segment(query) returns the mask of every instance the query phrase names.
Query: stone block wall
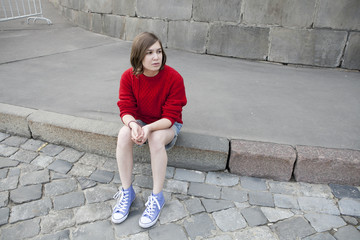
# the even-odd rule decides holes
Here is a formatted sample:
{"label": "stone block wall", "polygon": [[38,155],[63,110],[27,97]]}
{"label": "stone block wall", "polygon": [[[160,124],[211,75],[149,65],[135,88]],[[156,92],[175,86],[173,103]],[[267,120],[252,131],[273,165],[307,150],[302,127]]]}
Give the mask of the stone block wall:
{"label": "stone block wall", "polygon": [[360,0],[344,0],[340,1],[330,0],[201,0],[56,0],[49,0],[59,8],[63,15],[76,24],[91,31],[130,41],[139,33],[143,31],[153,32],[160,37],[165,47],[183,50],[196,53],[209,54],[247,59],[325,67],[337,67],[360,70]]}

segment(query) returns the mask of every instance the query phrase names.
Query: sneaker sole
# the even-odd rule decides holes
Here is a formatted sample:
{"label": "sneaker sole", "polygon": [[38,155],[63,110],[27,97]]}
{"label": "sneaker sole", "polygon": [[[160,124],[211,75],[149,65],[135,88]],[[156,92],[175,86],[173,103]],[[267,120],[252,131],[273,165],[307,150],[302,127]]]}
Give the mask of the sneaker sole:
{"label": "sneaker sole", "polygon": [[157,217],[153,222],[147,223],[142,223],[141,221],[141,217],[139,221],[139,226],[145,229],[148,228],[149,228],[153,226],[157,223],[157,221],[159,218],[161,214],[163,208],[165,204],[165,202],[162,207],[161,208],[161,209]]}

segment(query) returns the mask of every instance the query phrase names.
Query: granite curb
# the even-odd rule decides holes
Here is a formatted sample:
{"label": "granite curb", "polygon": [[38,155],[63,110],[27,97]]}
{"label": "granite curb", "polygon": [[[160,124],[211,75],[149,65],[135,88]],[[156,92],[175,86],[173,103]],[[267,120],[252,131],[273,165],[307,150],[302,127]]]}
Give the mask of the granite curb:
{"label": "granite curb", "polygon": [[[202,171],[222,171],[227,169],[232,173],[247,176],[272,179],[282,181],[293,180],[312,183],[331,183],[353,185],[360,185],[360,151],[348,149],[335,149],[312,146],[293,146],[285,144],[234,139],[199,134],[182,131],[173,150],[169,152],[169,166]],[[109,157],[115,157],[116,141],[118,131],[121,127],[121,123],[96,120],[76,117],[68,115],[40,110],[21,107],[0,103],[0,131],[41,140],[74,148],[78,150],[98,154]],[[137,162],[150,162],[148,147],[134,147],[134,154]]]}

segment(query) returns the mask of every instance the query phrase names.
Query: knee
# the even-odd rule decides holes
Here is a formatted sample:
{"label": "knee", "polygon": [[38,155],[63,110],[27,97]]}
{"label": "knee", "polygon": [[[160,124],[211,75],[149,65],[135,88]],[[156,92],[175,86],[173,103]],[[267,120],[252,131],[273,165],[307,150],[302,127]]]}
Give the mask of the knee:
{"label": "knee", "polygon": [[153,152],[159,151],[160,150],[164,150],[165,148],[164,140],[163,136],[160,135],[162,134],[158,134],[155,132],[153,132],[149,137],[148,139],[150,151]]}
{"label": "knee", "polygon": [[131,136],[131,132],[129,128],[125,126],[123,126],[119,131],[117,141],[117,148],[121,148],[127,146],[132,145]]}

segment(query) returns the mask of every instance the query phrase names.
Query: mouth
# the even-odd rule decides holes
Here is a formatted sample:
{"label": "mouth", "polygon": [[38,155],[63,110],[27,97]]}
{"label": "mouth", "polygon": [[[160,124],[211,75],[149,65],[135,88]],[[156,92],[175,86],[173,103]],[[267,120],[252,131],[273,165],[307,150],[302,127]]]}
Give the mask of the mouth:
{"label": "mouth", "polygon": [[156,67],[160,66],[160,63],[153,63],[152,66]]}

